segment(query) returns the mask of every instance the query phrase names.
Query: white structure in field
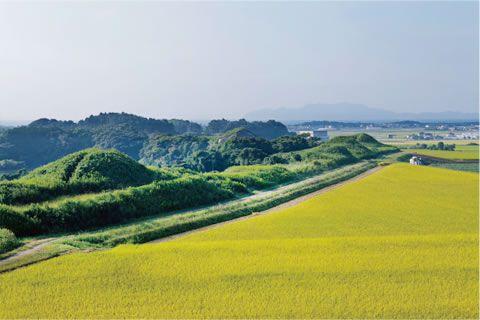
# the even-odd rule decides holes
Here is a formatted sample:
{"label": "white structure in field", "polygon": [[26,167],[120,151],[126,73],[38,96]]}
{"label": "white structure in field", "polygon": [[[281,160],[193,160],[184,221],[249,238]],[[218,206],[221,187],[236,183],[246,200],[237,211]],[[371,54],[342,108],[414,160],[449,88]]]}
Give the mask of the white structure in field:
{"label": "white structure in field", "polygon": [[420,157],[414,156],[410,159],[410,164],[413,165],[422,165],[423,163],[422,164],[422,159]]}
{"label": "white structure in field", "polygon": [[310,137],[318,138],[324,141],[329,140],[328,131],[324,129],[316,129],[318,130],[301,131],[297,131],[297,133],[298,135],[305,134],[309,136]]}

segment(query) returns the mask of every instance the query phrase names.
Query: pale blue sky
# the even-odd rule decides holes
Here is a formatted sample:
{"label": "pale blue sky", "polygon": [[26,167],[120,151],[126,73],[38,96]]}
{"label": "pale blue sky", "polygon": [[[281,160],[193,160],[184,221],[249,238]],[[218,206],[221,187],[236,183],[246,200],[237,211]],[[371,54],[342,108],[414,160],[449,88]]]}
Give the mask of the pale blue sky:
{"label": "pale blue sky", "polygon": [[152,117],[202,119],[223,117],[236,118],[259,108],[296,107],[311,103],[351,102],[402,112],[442,111],[449,110],[471,112],[478,110],[478,2],[472,2],[262,2],[208,3],[168,2],[2,3],[0,9],[0,120],[29,120],[41,117],[53,117],[61,119],[79,119],[93,113],[112,111],[125,111]]}

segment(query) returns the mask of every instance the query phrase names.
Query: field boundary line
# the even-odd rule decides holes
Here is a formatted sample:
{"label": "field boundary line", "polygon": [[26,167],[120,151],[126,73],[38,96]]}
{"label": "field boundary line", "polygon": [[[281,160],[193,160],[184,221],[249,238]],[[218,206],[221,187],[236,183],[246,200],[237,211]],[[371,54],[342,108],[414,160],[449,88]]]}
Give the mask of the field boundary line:
{"label": "field boundary line", "polygon": [[56,238],[46,238],[48,239],[44,239],[40,240],[34,245],[25,250],[23,250],[13,255],[0,260],[0,265],[20,258],[38,251],[49,244],[58,239]]}
{"label": "field boundary line", "polygon": [[416,156],[420,156],[428,160],[428,159],[431,160],[439,162],[448,163],[479,163],[480,159],[452,159],[444,158],[428,155],[423,154],[420,152],[406,152],[406,154],[411,154]]}
{"label": "field boundary line", "polygon": [[[220,226],[226,223],[232,223],[241,220],[246,219],[276,211],[295,205],[315,196],[324,193],[348,183],[358,180],[381,169],[381,166],[376,166],[343,180],[315,189],[309,192],[277,205],[264,210],[252,211],[248,214],[239,216],[236,218],[220,221],[219,222],[162,237],[155,238],[151,238],[152,240],[141,243],[155,243],[173,240],[176,238],[185,236],[191,233]],[[27,258],[43,252],[47,248],[57,242],[63,245],[62,241],[73,236],[69,236],[53,237],[40,240],[33,245],[19,252],[7,257],[0,259],[0,273],[8,272],[20,268],[33,264],[69,253],[72,250],[67,250],[55,251],[43,257],[15,265],[18,262],[22,261],[23,258]],[[239,199],[240,203],[253,199],[267,199],[270,195],[275,196],[275,192],[284,190],[288,192],[288,189],[297,183],[292,183],[277,188],[273,190],[262,191],[247,197]],[[297,182],[302,183],[310,180],[313,181],[323,175],[319,175]],[[11,264],[15,264],[10,268],[2,268]],[[95,251],[102,249],[96,248],[91,248]],[[203,207],[193,211],[203,210]]]}
{"label": "field boundary line", "polygon": [[147,242],[144,244],[149,244],[166,242],[174,240],[178,238],[184,237],[193,233],[200,232],[210,229],[217,228],[227,224],[233,223],[257,217],[263,215],[268,214],[292,207],[310,199],[333,190],[362,179],[385,168],[381,166],[377,166],[364,172],[349,179],[345,180],[339,182],[304,195],[263,211],[255,212],[249,215],[243,216],[225,221],[217,223],[191,230]]}

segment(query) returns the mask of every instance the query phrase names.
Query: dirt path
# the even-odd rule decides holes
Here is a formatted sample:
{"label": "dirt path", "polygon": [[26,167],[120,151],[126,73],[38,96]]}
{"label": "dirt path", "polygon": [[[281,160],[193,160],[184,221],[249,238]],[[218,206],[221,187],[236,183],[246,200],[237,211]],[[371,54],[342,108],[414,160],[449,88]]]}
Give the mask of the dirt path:
{"label": "dirt path", "polygon": [[[168,241],[196,232],[219,227],[225,224],[237,222],[243,220],[252,218],[256,216],[265,214],[277,211],[294,206],[309,199],[352,182],[359,180],[381,169],[381,167],[376,167],[350,179],[337,183],[289,201],[261,212],[256,212],[249,215],[226,221],[200,228],[166,237],[149,242],[150,243],[156,243]],[[38,240],[26,245],[28,248],[4,259],[0,260],[0,266],[2,266],[21,259],[26,256],[32,255],[40,251],[46,246],[59,239],[60,238],[47,238],[45,239]],[[253,198],[268,197],[269,194],[275,193],[281,190],[286,190],[292,185],[287,185],[273,190],[263,191],[245,198],[241,201],[247,201]],[[319,177],[312,177],[303,181],[314,180]]]}
{"label": "dirt path", "polygon": [[58,238],[47,238],[41,240],[35,241],[35,242],[32,246],[25,250],[19,252],[15,254],[4,259],[0,260],[0,266],[8,263],[15,260],[18,260],[25,256],[30,255],[41,250],[43,248],[57,239]]}
{"label": "dirt path", "polygon": [[[340,182],[321,189],[300,197],[294,199],[279,205],[266,210],[260,212],[256,212],[249,215],[210,225],[200,228],[166,237],[155,240],[147,243],[159,243],[169,241],[192,234],[197,232],[219,227],[226,224],[233,223],[244,220],[253,218],[257,216],[277,211],[291,207],[312,198],[322,194],[338,188],[344,185],[357,181],[366,177],[382,169],[384,167],[378,166],[369,170],[350,179],[346,180]],[[265,196],[264,195],[269,193],[269,191],[257,195]],[[278,192],[278,189],[274,190]]]}

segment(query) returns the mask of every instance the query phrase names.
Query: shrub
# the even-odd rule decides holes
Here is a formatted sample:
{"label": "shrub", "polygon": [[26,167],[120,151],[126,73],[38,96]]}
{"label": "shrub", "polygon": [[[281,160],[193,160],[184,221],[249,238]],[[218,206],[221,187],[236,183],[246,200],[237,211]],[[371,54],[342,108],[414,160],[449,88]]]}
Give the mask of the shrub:
{"label": "shrub", "polygon": [[410,158],[411,160],[412,154],[403,154],[399,156],[395,159],[399,162],[409,162]]}
{"label": "shrub", "polygon": [[15,234],[20,235],[30,234],[31,235],[38,234],[40,231],[38,225],[38,221],[35,221],[25,216],[22,212],[10,206],[0,204],[0,228],[6,228],[13,231]]}
{"label": "shrub", "polygon": [[50,204],[31,204],[17,212],[8,206],[3,206],[5,212],[0,212],[0,226],[15,226],[15,219],[23,228],[17,227],[18,234],[25,235],[41,232],[57,232],[81,230],[122,222],[130,219],[182,209],[209,204],[234,197],[236,192],[247,191],[242,184],[223,177],[211,177],[200,175],[195,176],[187,175],[178,179],[163,181],[156,181],[148,185],[75,198],[69,198]]}
{"label": "shrub", "polygon": [[14,249],[20,245],[20,243],[15,236],[14,233],[7,229],[1,228],[0,229],[0,254],[7,252]]}

